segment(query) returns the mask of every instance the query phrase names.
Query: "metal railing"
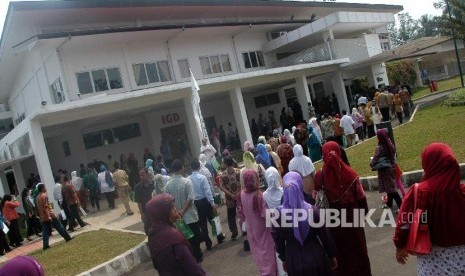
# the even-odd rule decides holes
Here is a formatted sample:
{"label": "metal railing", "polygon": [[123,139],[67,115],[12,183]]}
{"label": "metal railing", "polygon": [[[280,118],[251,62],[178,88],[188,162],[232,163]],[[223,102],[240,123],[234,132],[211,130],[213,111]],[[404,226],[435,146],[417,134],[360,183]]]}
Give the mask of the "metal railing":
{"label": "metal railing", "polygon": [[337,58],[336,54],[332,46],[333,41],[329,41],[314,46],[285,58],[278,61],[272,67],[281,67],[301,64],[305,64],[318,62],[332,60]]}

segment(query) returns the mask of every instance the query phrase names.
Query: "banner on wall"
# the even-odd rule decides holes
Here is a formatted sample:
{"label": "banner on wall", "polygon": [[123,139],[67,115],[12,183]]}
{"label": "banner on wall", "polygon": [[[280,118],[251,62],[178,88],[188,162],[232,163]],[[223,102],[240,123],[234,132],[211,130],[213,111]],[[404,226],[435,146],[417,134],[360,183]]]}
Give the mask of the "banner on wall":
{"label": "banner on wall", "polygon": [[192,103],[194,112],[194,116],[196,123],[197,126],[203,135],[204,138],[207,138],[209,144],[209,138],[205,125],[200,106],[200,99],[198,91],[200,90],[200,89],[196,80],[191,70],[189,68],[190,72],[191,80],[192,99]]}

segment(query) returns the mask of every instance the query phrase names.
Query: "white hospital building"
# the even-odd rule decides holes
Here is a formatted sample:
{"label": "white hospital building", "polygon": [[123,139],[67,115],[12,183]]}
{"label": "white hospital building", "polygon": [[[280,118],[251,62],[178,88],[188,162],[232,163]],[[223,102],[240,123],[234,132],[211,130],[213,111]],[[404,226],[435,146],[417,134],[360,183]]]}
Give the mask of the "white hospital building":
{"label": "white hospital building", "polygon": [[135,0],[83,1],[47,1],[11,2],[1,38],[0,55],[0,194],[10,193],[13,182],[21,192],[30,173],[39,174],[50,194],[54,185],[53,174],[60,168],[79,171],[79,164],[86,164],[96,159],[105,161],[109,153],[117,160],[121,154],[135,153],[141,166],[144,147],[149,147],[158,156],[162,138],[171,142],[173,156],[177,154],[176,141],[184,141],[191,156],[198,156],[202,136],[192,115],[190,67],[200,87],[200,104],[207,128],[231,123],[238,130],[240,141],[251,140],[250,121],[261,113],[266,116],[271,109],[279,122],[280,110],[296,101],[302,106],[304,118],[308,119],[307,104],[314,99],[335,94],[341,110],[348,109],[351,92],[348,88],[350,80],[366,76],[371,86],[388,83],[384,62],[370,63],[370,58],[390,48],[386,25],[394,22],[394,15],[402,10],[402,6],[307,1],[209,0]]}

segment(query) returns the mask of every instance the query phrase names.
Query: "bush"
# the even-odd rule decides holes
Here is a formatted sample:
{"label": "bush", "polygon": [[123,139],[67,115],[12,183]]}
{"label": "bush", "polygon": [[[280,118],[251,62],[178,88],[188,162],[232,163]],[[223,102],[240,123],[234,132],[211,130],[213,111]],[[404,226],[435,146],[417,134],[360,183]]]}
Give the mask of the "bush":
{"label": "bush", "polygon": [[442,105],[445,106],[449,107],[456,106],[465,106],[465,88],[462,88],[455,91],[444,101]]}
{"label": "bush", "polygon": [[393,85],[398,84],[402,84],[406,83],[411,85],[415,83],[417,76],[415,71],[413,62],[408,60],[398,61],[390,62],[386,63],[386,68],[390,84]]}

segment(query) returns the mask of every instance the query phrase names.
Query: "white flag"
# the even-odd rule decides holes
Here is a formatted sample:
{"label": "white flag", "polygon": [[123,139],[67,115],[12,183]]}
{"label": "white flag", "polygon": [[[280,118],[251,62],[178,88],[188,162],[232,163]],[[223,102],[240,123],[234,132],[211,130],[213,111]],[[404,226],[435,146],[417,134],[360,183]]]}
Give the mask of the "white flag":
{"label": "white flag", "polygon": [[191,70],[192,69],[189,69],[190,73],[191,82],[193,95],[195,100],[196,100],[197,104],[200,104],[200,100],[198,92],[200,89],[196,80]]}
{"label": "white flag", "polygon": [[203,137],[208,139],[208,135],[203,118],[200,107],[200,99],[198,91],[200,90],[200,89],[191,70],[189,68],[191,79],[192,100],[194,115],[194,116],[197,126],[203,135]]}

